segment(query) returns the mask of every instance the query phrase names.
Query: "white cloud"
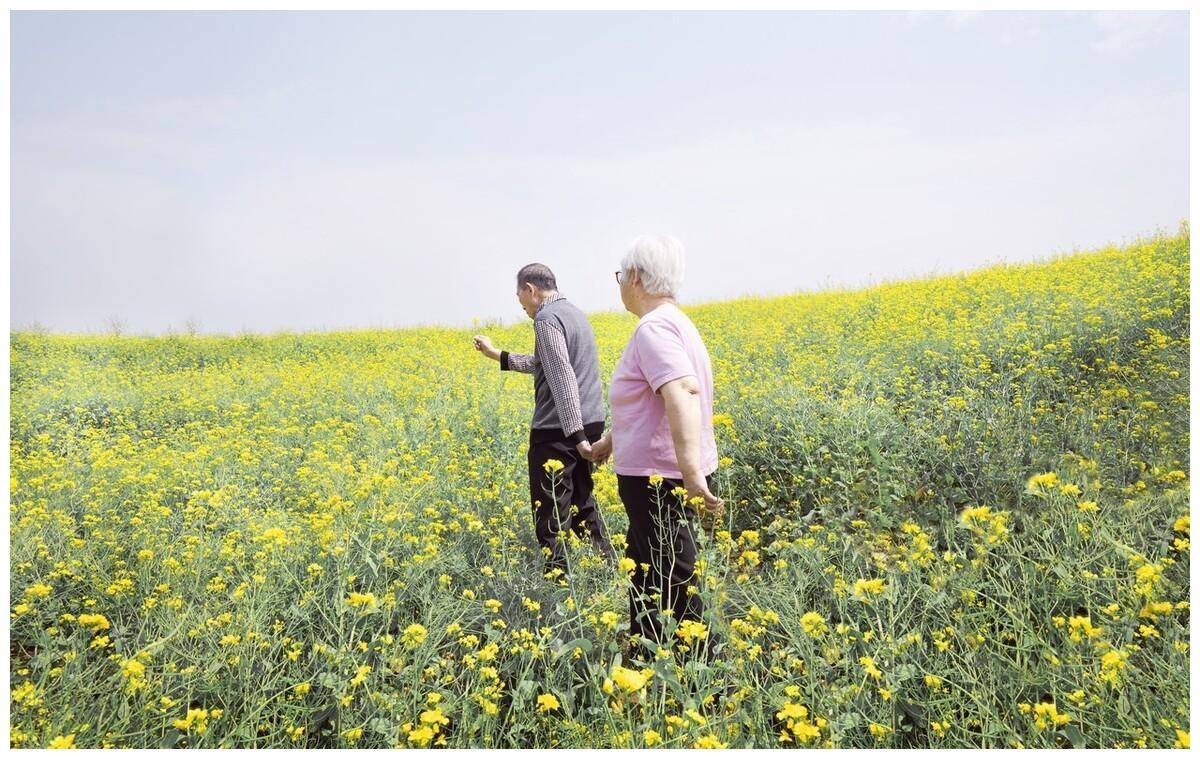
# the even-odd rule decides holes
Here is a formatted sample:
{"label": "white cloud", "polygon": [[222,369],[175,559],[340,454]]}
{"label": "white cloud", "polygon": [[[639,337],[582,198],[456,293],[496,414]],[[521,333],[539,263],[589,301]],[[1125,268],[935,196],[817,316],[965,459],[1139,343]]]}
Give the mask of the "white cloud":
{"label": "white cloud", "polygon": [[870,126],[812,129],[762,129],[615,159],[495,157],[407,161],[309,162],[263,171],[204,204],[173,190],[171,181],[96,170],[72,173],[14,162],[13,323],[37,320],[57,329],[100,329],[107,315],[119,314],[135,329],[158,331],[192,316],[217,331],[325,328],[519,318],[511,280],[518,266],[538,259],[554,267],[565,293],[591,311],[621,307],[611,275],[627,241],[640,232],[663,231],[678,235],[689,249],[689,270],[683,298],[693,301],[866,282],[971,268],[1000,260],[1025,260],[1175,224],[1188,214],[1187,97],[1114,102],[1069,126],[946,144],[931,143],[903,130]]}
{"label": "white cloud", "polygon": [[979,16],[982,11],[960,11],[950,11],[949,13],[952,24],[957,27],[963,27]]}
{"label": "white cloud", "polygon": [[1098,52],[1111,54],[1133,52],[1151,45],[1173,31],[1187,28],[1187,14],[1183,12],[1149,11],[1100,11],[1092,14],[1093,22],[1100,36],[1091,43],[1092,48]]}

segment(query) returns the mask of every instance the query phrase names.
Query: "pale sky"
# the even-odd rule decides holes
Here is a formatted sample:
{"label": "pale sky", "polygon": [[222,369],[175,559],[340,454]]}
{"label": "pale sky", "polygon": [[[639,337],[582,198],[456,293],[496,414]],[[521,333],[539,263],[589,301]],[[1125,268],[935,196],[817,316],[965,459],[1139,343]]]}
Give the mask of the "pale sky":
{"label": "pale sky", "polygon": [[613,273],[629,240],[643,232],[675,234],[688,250],[682,303],[849,286],[1040,258],[1177,227],[1189,208],[1188,13],[596,13],[230,12],[12,13],[11,316],[14,329],[35,323],[55,331],[101,332],[115,316],[132,332],[160,334],[193,321],[203,332],[302,330],[524,320],[515,297],[515,270],[534,260],[551,266],[565,295],[589,312],[621,308]]}

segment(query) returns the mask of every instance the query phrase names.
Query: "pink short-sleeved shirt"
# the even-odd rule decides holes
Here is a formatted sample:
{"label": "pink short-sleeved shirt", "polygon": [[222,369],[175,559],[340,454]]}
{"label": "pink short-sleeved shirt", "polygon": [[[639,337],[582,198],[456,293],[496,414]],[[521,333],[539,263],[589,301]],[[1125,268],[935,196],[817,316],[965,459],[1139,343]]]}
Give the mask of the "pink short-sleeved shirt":
{"label": "pink short-sleeved shirt", "polygon": [[713,383],[710,359],[701,337],[690,319],[673,303],[664,303],[641,317],[614,370],[610,385],[609,399],[612,423],[612,451],[614,470],[619,475],[647,476],[655,474],[674,479],[682,478],[666,413],[664,399],[657,392],[667,382],[688,375],[696,377],[700,389],[702,474],[710,474],[717,469],[718,459],[712,422]]}

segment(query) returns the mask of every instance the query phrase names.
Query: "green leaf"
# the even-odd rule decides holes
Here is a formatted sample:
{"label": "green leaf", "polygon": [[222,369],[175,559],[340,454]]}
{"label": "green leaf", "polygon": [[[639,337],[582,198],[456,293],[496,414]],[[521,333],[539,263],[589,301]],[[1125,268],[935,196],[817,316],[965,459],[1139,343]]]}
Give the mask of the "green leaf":
{"label": "green leaf", "polygon": [[1086,747],[1086,743],[1078,726],[1072,724],[1068,724],[1061,729],[1063,733],[1071,743],[1074,748],[1078,749],[1082,749]]}
{"label": "green leaf", "polygon": [[171,728],[164,736],[160,742],[159,747],[162,748],[174,748],[184,733],[175,728]]}
{"label": "green leaf", "polygon": [[923,711],[919,705],[897,699],[897,706],[901,713],[911,722],[912,726],[918,729],[923,729],[927,726]]}
{"label": "green leaf", "polygon": [[581,648],[584,654],[590,653],[593,649],[593,645],[591,641],[585,638],[577,638],[565,644],[564,647],[569,653],[576,648]]}
{"label": "green leaf", "polygon": [[368,728],[374,733],[383,736],[391,736],[394,732],[394,725],[386,719],[380,718],[373,718],[368,724]]}
{"label": "green leaf", "polygon": [[879,454],[878,443],[873,439],[868,439],[867,444],[868,453],[872,463],[876,469],[882,469],[881,459]]}
{"label": "green leaf", "polygon": [[329,688],[334,688],[339,684],[339,679],[336,674],[329,672],[323,672],[318,676],[317,681],[318,685]]}
{"label": "green leaf", "polygon": [[678,699],[683,697],[683,688],[673,670],[674,668],[669,666],[663,661],[656,661],[653,666],[656,676],[668,685],[673,695]]}
{"label": "green leaf", "polygon": [[322,736],[326,736],[337,732],[338,712],[338,705],[334,703],[326,706],[310,716],[306,728],[307,737],[315,738]]}

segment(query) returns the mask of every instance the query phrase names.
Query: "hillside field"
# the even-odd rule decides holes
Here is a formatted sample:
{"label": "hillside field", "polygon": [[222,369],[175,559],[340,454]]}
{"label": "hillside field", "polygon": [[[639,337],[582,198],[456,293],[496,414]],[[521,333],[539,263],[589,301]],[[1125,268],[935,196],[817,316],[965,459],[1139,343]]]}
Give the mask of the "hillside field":
{"label": "hillside field", "polygon": [[[703,627],[685,626],[652,662],[625,658],[626,577],[577,544],[569,583],[542,578],[529,509],[525,452],[533,395],[530,376],[503,372],[471,347],[475,331],[512,351],[532,351],[532,326],[233,336],[73,336],[16,332],[11,335],[10,542],[11,746],[439,747],[1186,747],[1189,743],[1189,233],[1185,228],[1118,247],[870,288],[685,306],[712,355],[724,525],[702,539],[700,585],[710,613]],[[605,383],[636,320],[626,312],[593,316]],[[626,521],[611,470],[597,470],[597,497],[620,550]],[[679,650],[713,630],[727,641],[722,660],[680,664]]]}

